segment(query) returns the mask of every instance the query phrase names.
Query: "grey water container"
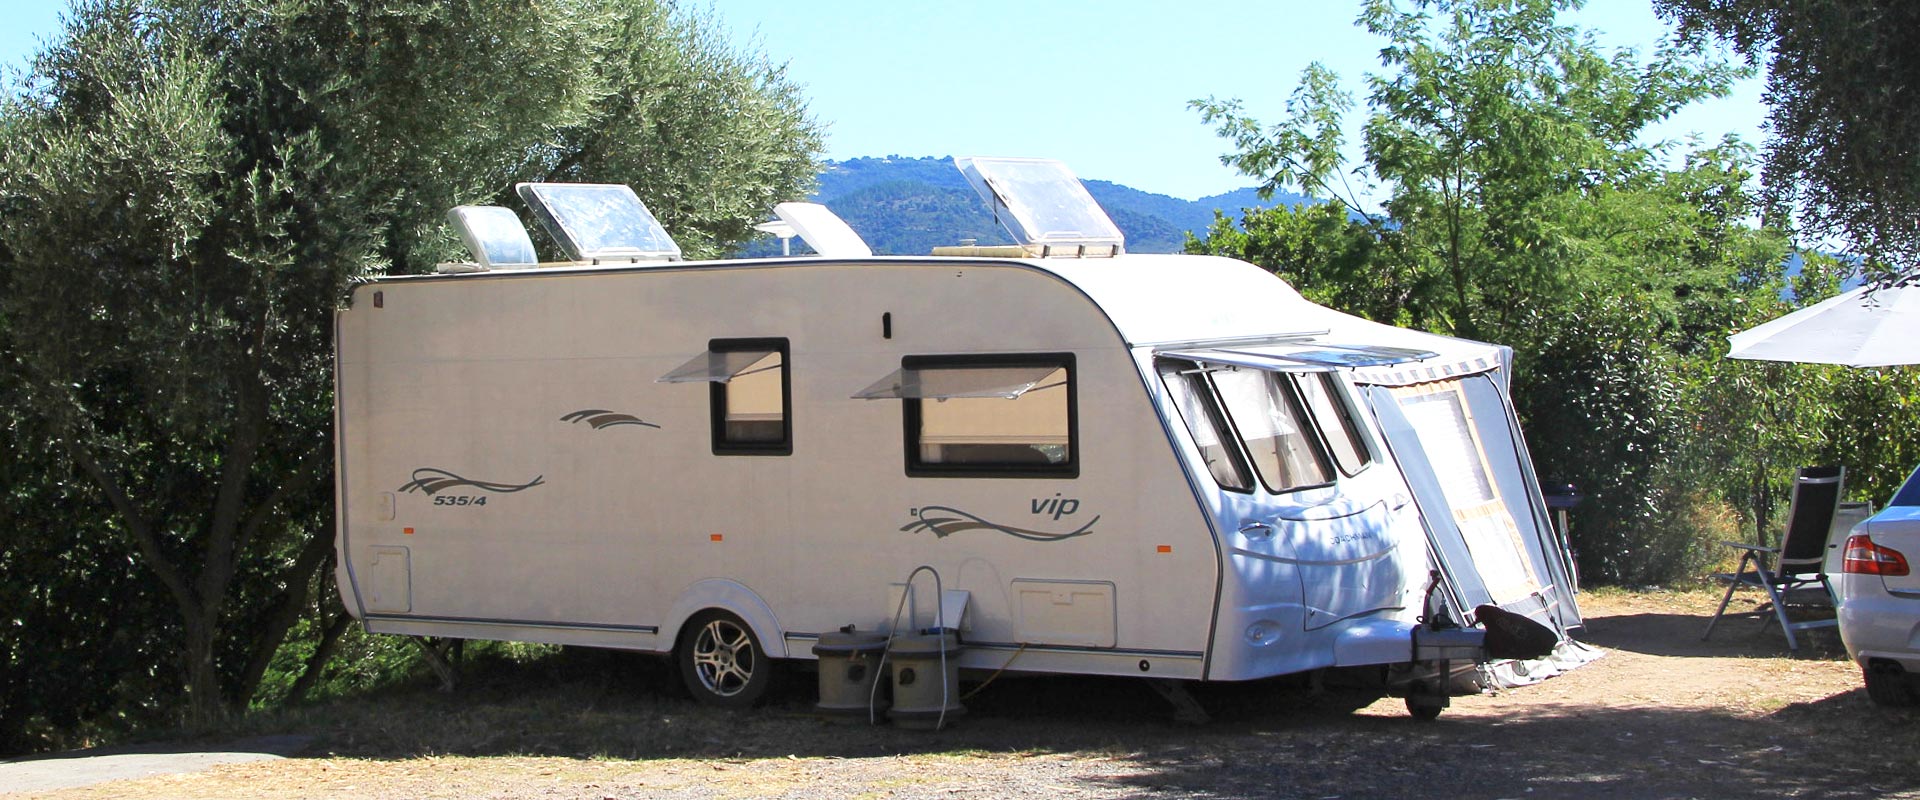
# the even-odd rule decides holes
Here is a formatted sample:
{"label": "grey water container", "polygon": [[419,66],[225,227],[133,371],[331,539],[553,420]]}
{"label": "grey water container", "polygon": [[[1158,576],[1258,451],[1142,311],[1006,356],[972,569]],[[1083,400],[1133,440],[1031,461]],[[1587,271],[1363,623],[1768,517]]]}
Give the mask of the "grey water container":
{"label": "grey water container", "polygon": [[956,632],[906,634],[896,638],[888,652],[893,692],[893,705],[887,716],[897,725],[904,728],[934,730],[950,723],[965,711],[959,700],[958,659],[961,648]]}
{"label": "grey water container", "polygon": [[888,706],[886,692],[875,693],[875,687],[880,675],[879,663],[887,644],[887,636],[881,633],[856,631],[850,626],[846,629],[821,634],[812,651],[818,658],[818,687],[819,699],[815,710],[835,717],[864,718],[870,713],[884,712]]}

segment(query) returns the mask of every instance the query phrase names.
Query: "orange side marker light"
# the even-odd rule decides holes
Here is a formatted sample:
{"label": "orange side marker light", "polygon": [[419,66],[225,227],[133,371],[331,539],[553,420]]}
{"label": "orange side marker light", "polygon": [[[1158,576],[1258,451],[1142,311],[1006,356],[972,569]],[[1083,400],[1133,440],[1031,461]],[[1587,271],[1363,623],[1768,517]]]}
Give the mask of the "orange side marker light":
{"label": "orange side marker light", "polygon": [[710,534],[710,540],[713,542],[723,542],[723,534],[718,533]]}
{"label": "orange side marker light", "polygon": [[1157,545],[1157,552],[1163,554],[1168,554],[1172,552],[1172,545]]}

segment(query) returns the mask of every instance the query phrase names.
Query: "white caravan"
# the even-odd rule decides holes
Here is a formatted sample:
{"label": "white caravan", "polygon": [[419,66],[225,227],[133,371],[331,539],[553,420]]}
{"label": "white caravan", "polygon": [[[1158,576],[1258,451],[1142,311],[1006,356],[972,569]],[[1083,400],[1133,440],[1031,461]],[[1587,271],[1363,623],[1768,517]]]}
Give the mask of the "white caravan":
{"label": "white caravan", "polygon": [[[337,319],[338,583],[347,607],[373,633],[587,645],[677,654],[696,697],[721,704],[748,704],[764,690],[771,659],[807,659],[822,632],[944,627],[958,631],[962,667],[1232,682],[1334,668],[1356,668],[1396,683],[1418,715],[1438,713],[1446,664],[1540,655],[1580,624],[1565,549],[1551,529],[1506,393],[1507,349],[1380,325],[1319,307],[1261,268],[1219,257],[1124,254],[1118,232],[1057,162],[964,160],[960,163],[1023,244],[1009,248],[945,248],[933,257],[873,257],[822,209],[786,206],[782,214],[826,255],[686,263],[623,186],[524,185],[522,193],[576,261],[535,266],[523,226],[502,208],[455,211],[480,263],[360,284]],[[939,588],[908,579],[922,565],[936,573]]]}

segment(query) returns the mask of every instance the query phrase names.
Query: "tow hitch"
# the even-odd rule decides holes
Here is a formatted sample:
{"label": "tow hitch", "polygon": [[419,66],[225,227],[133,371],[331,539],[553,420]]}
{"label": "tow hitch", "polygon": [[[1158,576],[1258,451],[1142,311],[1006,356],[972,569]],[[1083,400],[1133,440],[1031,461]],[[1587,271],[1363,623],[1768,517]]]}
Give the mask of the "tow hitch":
{"label": "tow hitch", "polygon": [[1453,661],[1477,663],[1498,659],[1528,660],[1550,655],[1561,639],[1555,630],[1528,617],[1488,604],[1477,607],[1474,613],[1481,628],[1460,628],[1432,602],[1440,577],[1436,570],[1427,591],[1426,612],[1412,632],[1412,666],[1414,674],[1406,684],[1405,701],[1410,714],[1418,719],[1431,720],[1450,704]]}

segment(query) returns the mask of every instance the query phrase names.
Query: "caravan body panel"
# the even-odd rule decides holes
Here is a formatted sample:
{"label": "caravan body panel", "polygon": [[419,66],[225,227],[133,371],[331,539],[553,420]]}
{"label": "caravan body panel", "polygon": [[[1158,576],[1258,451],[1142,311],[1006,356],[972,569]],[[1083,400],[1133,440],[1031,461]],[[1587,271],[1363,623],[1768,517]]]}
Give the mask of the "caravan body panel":
{"label": "caravan body panel", "polygon": [[[740,613],[775,656],[805,657],[810,637],[851,624],[870,630],[891,627],[901,584],[918,565],[933,565],[946,588],[970,595],[960,626],[976,659],[988,664],[1026,646],[1023,669],[1093,652],[1106,671],[1199,677],[1216,589],[1214,545],[1132,360],[1111,322],[1074,286],[1024,264],[874,262],[740,264],[722,268],[583,270],[391,280],[362,287],[340,321],[341,589],[371,630],[668,650],[685,616],[711,606]],[[902,401],[851,397],[913,356],[1070,353],[1078,475],[1026,477],[910,476],[904,467]],[[785,339],[790,360],[791,454],[715,453],[708,385],[657,381],[718,339]],[[931,595],[912,599],[913,626],[933,625]],[[1095,596],[1054,587],[1106,586]]]}

